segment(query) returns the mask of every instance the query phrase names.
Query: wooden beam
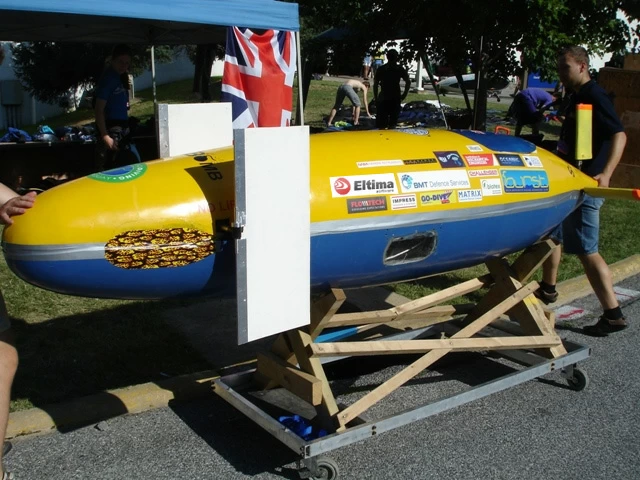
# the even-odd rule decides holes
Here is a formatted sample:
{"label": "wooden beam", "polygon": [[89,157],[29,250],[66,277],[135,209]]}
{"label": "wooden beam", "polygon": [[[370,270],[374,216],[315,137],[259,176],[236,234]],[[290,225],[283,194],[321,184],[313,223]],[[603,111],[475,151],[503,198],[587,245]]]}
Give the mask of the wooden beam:
{"label": "wooden beam", "polygon": [[472,306],[465,304],[463,305],[452,305],[436,306],[417,312],[399,315],[391,310],[385,310],[370,312],[360,312],[340,314],[337,315],[326,323],[325,327],[357,326],[369,324],[385,324],[400,320],[436,317],[443,317],[467,313]]}
{"label": "wooden beam", "polygon": [[387,355],[421,353],[433,350],[446,349],[451,352],[462,351],[484,351],[518,349],[530,349],[556,346],[562,343],[560,339],[556,334],[545,336],[499,337],[475,338],[461,338],[457,339],[453,338],[422,340],[386,341],[324,343],[310,345],[313,357]]}
{"label": "wooden beam", "polygon": [[469,280],[465,282],[452,286],[416,300],[405,303],[397,307],[389,309],[396,313],[400,317],[412,313],[420,311],[427,308],[478,290],[490,284],[492,280],[490,276],[486,275],[485,276]]}
{"label": "wooden beam", "polygon": [[306,349],[312,343],[310,335],[304,332],[298,330],[288,332],[288,336],[299,363],[300,369],[310,374],[321,381],[322,389],[322,399],[317,409],[319,418],[324,428],[333,431],[344,429],[337,420],[336,416],[339,410],[319,358],[310,358],[307,354]]}
{"label": "wooden beam", "polygon": [[[338,420],[343,427],[373,405],[441,358],[451,350],[445,349],[431,351],[373,390],[338,414]],[[469,338],[477,333],[501,315],[532,293],[538,286],[537,282],[532,282],[497,305],[489,310],[474,321],[455,334],[452,338]]]}
{"label": "wooden beam", "polygon": [[551,254],[555,248],[559,248],[559,244],[551,239],[546,239],[546,240],[538,243],[526,250],[513,262],[512,267],[516,279],[523,283],[527,282],[530,278],[541,266],[544,262]]}
{"label": "wooden beam", "polygon": [[312,305],[310,317],[310,330],[311,338],[314,339],[319,335],[326,326],[330,319],[335,315],[346,299],[346,296],[343,290],[337,289],[330,290],[332,291],[317,301]]}
{"label": "wooden beam", "polygon": [[[555,331],[545,314],[538,299],[532,295],[528,298],[525,298],[522,302],[515,305],[511,312],[513,317],[518,321],[523,331],[527,335],[542,335],[546,336],[554,334]],[[496,282],[505,292],[514,292],[521,288],[522,284],[515,278],[511,269],[501,260],[486,262],[490,272]],[[561,344],[550,348],[536,352],[541,355],[553,358],[563,355],[567,353],[563,345]]]}
{"label": "wooden beam", "polygon": [[257,357],[257,372],[275,382],[305,401],[315,406],[320,405],[322,398],[322,382],[314,376],[302,371],[276,356],[269,353],[259,353]]}

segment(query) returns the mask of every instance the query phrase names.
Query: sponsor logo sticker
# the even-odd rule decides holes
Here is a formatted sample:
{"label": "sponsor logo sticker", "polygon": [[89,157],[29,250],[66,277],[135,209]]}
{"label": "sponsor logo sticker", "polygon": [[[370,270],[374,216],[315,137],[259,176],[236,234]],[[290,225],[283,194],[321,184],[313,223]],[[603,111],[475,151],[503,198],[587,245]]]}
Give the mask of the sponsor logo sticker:
{"label": "sponsor logo sticker", "polygon": [[456,203],[458,198],[453,194],[455,190],[445,190],[428,193],[424,193],[420,195],[421,204],[422,206],[440,204],[445,204]]}
{"label": "sponsor logo sticker", "polygon": [[482,196],[482,191],[479,189],[470,189],[468,190],[460,190],[456,193],[458,193],[458,202],[474,202],[481,201],[483,197]]}
{"label": "sponsor logo sticker", "polygon": [[417,208],[417,199],[415,194],[408,194],[406,195],[401,195],[391,196],[391,210],[395,210],[410,209]]}
{"label": "sponsor logo sticker", "polygon": [[386,197],[381,196],[379,197],[355,198],[346,200],[348,212],[350,214],[387,210],[387,201]]}
{"label": "sponsor logo sticker", "polygon": [[411,128],[407,128],[399,130],[400,132],[415,135],[421,136],[425,136],[429,135],[429,131],[427,129]]}
{"label": "sponsor logo sticker", "polygon": [[359,196],[386,194],[394,194],[398,193],[394,175],[390,173],[386,174],[361,175],[338,177],[329,177],[332,193],[332,197]]}
{"label": "sponsor logo sticker", "polygon": [[522,160],[519,155],[513,154],[495,154],[495,156],[501,166],[524,166]]}
{"label": "sponsor logo sticker", "polygon": [[499,176],[499,172],[498,169],[479,169],[475,170],[469,170],[468,173],[469,177],[482,177]]}
{"label": "sponsor logo sticker", "polygon": [[479,145],[467,145],[467,149],[472,152],[482,152],[483,150],[483,148]]}
{"label": "sponsor logo sticker", "polygon": [[543,165],[539,157],[537,156],[523,155],[523,160],[527,167],[541,168],[544,166]]}
{"label": "sponsor logo sticker", "polygon": [[398,159],[399,160],[379,160],[369,161],[357,162],[358,168],[372,168],[379,167],[398,166],[403,165],[403,161]]}
{"label": "sponsor logo sticker", "polygon": [[433,164],[438,162],[435,158],[424,158],[422,159],[411,159],[403,160],[404,165],[409,165],[428,164]]}
{"label": "sponsor logo sticker", "polygon": [[440,164],[443,168],[457,168],[466,167],[461,157],[457,151],[438,151],[434,153]]}
{"label": "sponsor logo sticker", "polygon": [[147,169],[147,165],[144,163],[136,163],[138,164],[129,165],[93,174],[89,175],[88,177],[95,180],[110,183],[122,183],[134,180],[144,175]]}
{"label": "sponsor logo sticker", "polygon": [[469,179],[465,170],[451,171],[445,171],[439,170],[437,171],[429,171],[411,172],[403,174],[398,174],[400,182],[402,193],[452,189],[463,188],[469,188],[470,184]]}
{"label": "sponsor logo sticker", "polygon": [[549,182],[547,173],[543,170],[531,171],[533,170],[501,170],[504,192],[511,193],[540,192],[549,192]]}
{"label": "sponsor logo sticker", "polygon": [[491,166],[495,165],[493,154],[465,154],[464,157],[469,167],[484,166]]}
{"label": "sponsor logo sticker", "polygon": [[499,178],[492,178],[490,179],[481,179],[481,187],[483,196],[493,196],[502,195],[502,186],[501,182]]}

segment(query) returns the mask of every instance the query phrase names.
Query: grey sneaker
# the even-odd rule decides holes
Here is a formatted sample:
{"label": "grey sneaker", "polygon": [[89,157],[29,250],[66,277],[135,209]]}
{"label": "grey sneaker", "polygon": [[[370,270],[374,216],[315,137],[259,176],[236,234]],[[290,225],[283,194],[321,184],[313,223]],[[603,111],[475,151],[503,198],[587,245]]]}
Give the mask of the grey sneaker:
{"label": "grey sneaker", "polygon": [[2,480],[15,480],[15,476],[10,472],[7,472],[5,471],[2,477]]}
{"label": "grey sneaker", "polygon": [[615,320],[608,319],[603,315],[596,324],[583,327],[583,332],[588,335],[596,337],[605,337],[612,333],[622,331],[628,327],[625,317]]}

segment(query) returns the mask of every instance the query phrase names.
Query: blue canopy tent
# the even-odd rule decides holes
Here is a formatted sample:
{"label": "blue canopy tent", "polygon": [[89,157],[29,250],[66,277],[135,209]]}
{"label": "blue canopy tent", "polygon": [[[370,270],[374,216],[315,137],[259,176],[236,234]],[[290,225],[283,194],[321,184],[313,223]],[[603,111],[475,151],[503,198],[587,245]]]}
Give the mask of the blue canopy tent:
{"label": "blue canopy tent", "polygon": [[[273,29],[300,32],[298,4],[271,0],[109,0],[105,2],[74,0],[0,0],[0,40],[20,42],[35,41],[53,41],[97,43],[132,43],[152,45],[185,45],[225,43],[227,26],[240,26],[255,29]],[[152,47],[152,74],[154,81],[153,89],[155,102],[155,73]],[[301,72],[299,48],[298,49],[298,71]]]}
{"label": "blue canopy tent", "polygon": [[152,45],[174,45],[225,42],[226,26],[240,26],[258,29],[274,29],[292,31],[299,31],[298,4],[270,0],[111,0],[104,2],[73,0],[0,0],[0,40],[25,41],[72,41],[94,43],[142,43]]}

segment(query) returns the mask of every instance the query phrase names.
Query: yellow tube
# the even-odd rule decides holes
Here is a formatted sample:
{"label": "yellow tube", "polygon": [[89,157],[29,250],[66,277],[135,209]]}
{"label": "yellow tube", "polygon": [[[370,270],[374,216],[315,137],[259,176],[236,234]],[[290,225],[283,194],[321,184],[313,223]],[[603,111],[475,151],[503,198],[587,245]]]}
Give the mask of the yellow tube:
{"label": "yellow tube", "polygon": [[592,151],[592,105],[588,104],[576,104],[576,148],[575,150],[576,160],[590,160],[593,158]]}

